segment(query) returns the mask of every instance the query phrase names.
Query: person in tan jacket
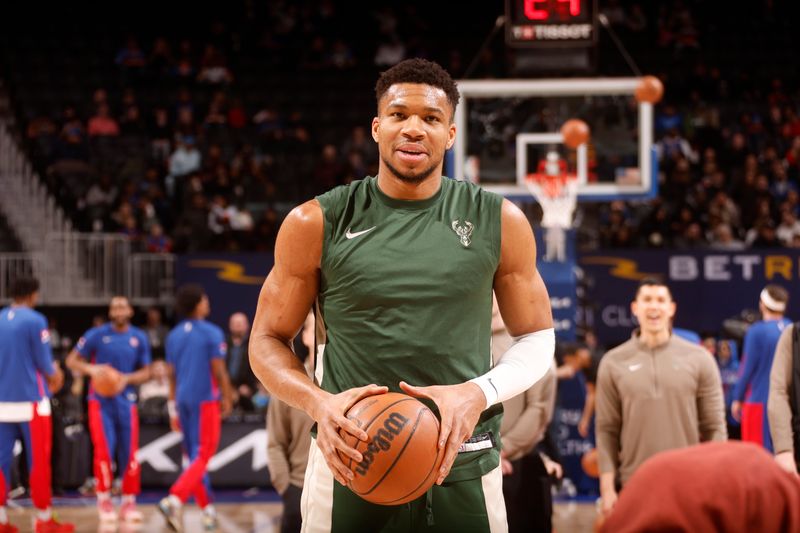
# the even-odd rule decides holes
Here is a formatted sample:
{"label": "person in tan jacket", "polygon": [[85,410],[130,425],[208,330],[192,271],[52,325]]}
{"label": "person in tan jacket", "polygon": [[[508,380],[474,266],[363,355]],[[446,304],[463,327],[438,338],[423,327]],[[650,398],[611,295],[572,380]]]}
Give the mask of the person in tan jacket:
{"label": "person in tan jacket", "polygon": [[606,354],[600,363],[596,395],[596,435],[600,473],[600,487],[603,513],[609,514],[617,501],[619,486],[623,486],[644,461],[661,451],[685,447],[707,441],[723,441],[727,439],[723,394],[719,372],[712,356],[700,346],[686,341],[672,334],[671,327],[676,308],[669,288],[661,281],[649,278],[641,281],[631,308],[640,326],[631,339]]}
{"label": "person in tan jacket", "polygon": [[[504,412],[499,434],[502,441],[501,464],[509,533],[535,531],[546,533],[551,531],[552,515],[552,499],[548,473],[542,459],[535,450],[536,445],[542,440],[554,413],[556,393],[555,359],[553,365],[543,378],[525,392],[503,402]],[[513,341],[506,329],[495,300],[492,318],[492,356],[495,361],[507,350]]]}
{"label": "person in tan jacket", "polygon": [[[771,369],[768,402],[768,415],[776,462],[786,471],[794,474],[798,474],[798,459],[800,452],[796,443],[800,441],[800,437],[793,428],[793,416],[792,401],[797,402],[798,392],[792,390],[793,375],[800,373],[800,369],[795,368],[793,339],[795,328],[794,324],[785,328],[781,335],[777,344]],[[795,409],[800,408],[797,404]]]}
{"label": "person in tan jacket", "polygon": [[[301,516],[300,501],[311,441],[311,429],[314,421],[303,411],[292,407],[273,396],[270,401],[267,414],[268,451],[269,471],[272,485],[281,496],[283,504],[283,510],[281,520],[281,533],[299,533],[301,529]],[[314,315],[309,313],[301,334],[302,342],[308,350],[305,366],[310,375],[313,371],[313,365],[315,350],[314,325]]]}

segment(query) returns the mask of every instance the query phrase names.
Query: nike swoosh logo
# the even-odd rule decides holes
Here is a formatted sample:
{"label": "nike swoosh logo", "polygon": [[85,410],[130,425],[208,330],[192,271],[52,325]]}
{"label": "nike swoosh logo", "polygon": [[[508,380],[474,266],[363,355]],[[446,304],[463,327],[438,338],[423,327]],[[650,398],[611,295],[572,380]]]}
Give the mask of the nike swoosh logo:
{"label": "nike swoosh logo", "polygon": [[355,232],[351,232],[351,230],[349,227],[346,231],[345,237],[349,240],[358,237],[367,233],[375,229],[377,227],[375,226],[372,227],[365,230]]}
{"label": "nike swoosh logo", "polygon": [[638,364],[633,364],[628,367],[631,372],[637,371],[638,369],[642,367],[642,364],[640,363]]}

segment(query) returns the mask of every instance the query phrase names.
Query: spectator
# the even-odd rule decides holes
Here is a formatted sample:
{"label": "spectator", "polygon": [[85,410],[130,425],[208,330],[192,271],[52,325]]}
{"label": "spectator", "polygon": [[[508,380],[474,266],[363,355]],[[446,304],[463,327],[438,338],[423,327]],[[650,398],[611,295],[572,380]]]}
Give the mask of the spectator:
{"label": "spectator", "polygon": [[[281,518],[281,533],[300,533],[301,526],[300,500],[308,458],[308,453],[311,442],[311,431],[314,421],[301,410],[292,407],[277,398],[269,402],[267,418],[268,446],[267,450],[270,467],[270,479],[273,486],[280,495],[283,503],[283,512]],[[301,331],[301,338],[309,353],[305,361],[305,367],[310,376],[313,372],[315,347],[314,330],[314,315],[310,312]]]}
{"label": "spectator", "polygon": [[163,324],[161,310],[154,306],[147,309],[146,316],[146,320],[143,329],[147,336],[149,341],[154,359],[164,359],[164,344],[168,331],[167,326]]}
{"label": "spectator", "polygon": [[144,245],[145,251],[152,253],[170,253],[173,247],[171,238],[165,234],[161,224],[157,223],[150,225],[149,232],[145,238]]}
{"label": "spectator", "polygon": [[237,406],[244,411],[253,411],[254,407],[252,399],[257,391],[257,380],[250,366],[248,352],[249,334],[250,326],[248,317],[244,313],[238,312],[231,315],[229,319],[229,331],[226,340],[228,347],[228,352],[226,360],[226,364],[232,385],[236,393]]}
{"label": "spectator", "polygon": [[195,145],[195,138],[191,136],[187,136],[178,139],[176,149],[170,157],[169,162],[169,174],[166,179],[167,193],[171,196],[175,196],[178,190],[177,185],[178,180],[185,177],[201,168],[202,157],[200,152]]}
{"label": "spectator", "polygon": [[[169,398],[170,388],[168,370],[168,366],[163,359],[158,359],[153,362],[151,366],[151,379],[140,386],[139,391],[139,399],[142,404],[147,404],[154,403],[162,408],[157,410],[158,414],[166,415],[166,403]],[[143,412],[146,409],[142,407]],[[152,402],[155,398],[156,402]]]}
{"label": "spectator", "polygon": [[125,108],[124,114],[121,119],[119,129],[122,136],[140,139],[144,139],[147,134],[147,128],[141,116],[140,108],[135,104]]}
{"label": "spectator", "polygon": [[98,107],[97,112],[88,122],[88,133],[90,137],[105,136],[118,136],[120,132],[119,127],[115,119],[111,117],[108,105],[103,104]]}
{"label": "spectator", "polygon": [[201,63],[201,68],[197,78],[199,82],[215,85],[229,84],[233,82],[233,76],[226,64],[225,58],[220,51],[210,44],[206,46]]}
{"label": "spectator", "polygon": [[117,196],[117,189],[111,182],[111,177],[106,173],[102,173],[98,182],[92,184],[83,200],[88,221],[93,230],[103,230]]}
{"label": "spectator", "polygon": [[173,59],[170,45],[168,40],[163,37],[157,37],[154,41],[151,52],[147,61],[151,77],[155,80],[165,80],[168,76],[173,63]]}
{"label": "spectator", "polygon": [[710,249],[733,251],[743,250],[747,247],[744,242],[734,237],[733,232],[730,225],[726,223],[719,223],[713,230],[713,237],[710,242]]}
{"label": "spectator", "polygon": [[787,247],[791,246],[794,236],[800,234],[800,221],[798,221],[794,212],[788,208],[781,209],[781,222],[776,231],[776,235],[782,245]]}
{"label": "spectator", "polygon": [[616,509],[596,531],[607,533],[702,531],[717,531],[729,533],[749,533],[755,527],[762,532],[800,531],[800,480],[796,477],[788,476],[761,450],[750,444],[738,442],[714,442],[677,450],[665,451],[646,462],[631,478],[627,489],[622,492]]}
{"label": "spectator", "polygon": [[170,124],[168,110],[162,107],[158,107],[153,110],[152,118],[150,123],[148,132],[151,140],[151,157],[158,163],[165,161],[169,158],[171,147],[172,130]]}

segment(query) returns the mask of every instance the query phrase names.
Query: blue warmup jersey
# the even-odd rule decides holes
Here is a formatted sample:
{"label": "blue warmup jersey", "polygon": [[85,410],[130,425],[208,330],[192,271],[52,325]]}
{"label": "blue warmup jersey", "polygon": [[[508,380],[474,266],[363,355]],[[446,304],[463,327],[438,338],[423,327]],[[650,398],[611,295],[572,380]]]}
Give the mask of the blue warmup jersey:
{"label": "blue warmup jersey", "polygon": [[[131,326],[121,332],[114,329],[111,323],[107,323],[100,326],[90,329],[79,340],[76,348],[79,354],[94,364],[107,364],[123,373],[130,373],[151,364],[151,354],[147,336],[141,329]],[[128,385],[121,395],[132,401],[136,401],[136,390],[134,385]],[[95,399],[101,399],[91,391],[90,398]]]}
{"label": "blue warmup jersey", "polygon": [[223,332],[219,327],[204,320],[184,320],[172,329],[166,340],[166,348],[167,362],[175,368],[176,398],[177,403],[195,404],[219,399],[219,389],[211,370],[211,360],[217,358],[224,359],[227,350]]}
{"label": "blue warmup jersey", "polygon": [[47,387],[41,375],[51,376],[55,371],[46,318],[36,311],[26,307],[8,307],[0,310],[0,402],[36,402],[47,396]]}
{"label": "blue warmup jersey", "polygon": [[747,331],[744,339],[742,356],[743,360],[743,368],[740,364],[740,376],[734,388],[732,396],[733,400],[744,401],[755,403],[767,403],[769,394],[769,379],[776,346],[782,331],[792,322],[785,318],[777,320],[760,321],[752,325]]}

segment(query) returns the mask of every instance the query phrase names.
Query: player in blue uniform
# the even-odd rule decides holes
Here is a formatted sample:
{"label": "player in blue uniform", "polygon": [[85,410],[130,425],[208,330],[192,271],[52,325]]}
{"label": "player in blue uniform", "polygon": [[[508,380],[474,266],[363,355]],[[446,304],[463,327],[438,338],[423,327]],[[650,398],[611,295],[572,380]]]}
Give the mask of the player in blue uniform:
{"label": "player in blue uniform", "polygon": [[46,318],[33,309],[38,299],[39,283],[35,278],[24,277],[15,279],[11,287],[12,305],[0,310],[0,533],[15,533],[19,530],[9,523],[5,507],[10,480],[10,470],[14,459],[13,450],[16,440],[22,441],[27,462],[32,501],[37,510],[34,526],[35,533],[70,533],[74,531],[74,525],[57,522],[51,515],[51,465],[52,429],[50,415],[50,404],[47,390],[56,391],[63,385],[63,374],[53,360]]}
{"label": "player in blue uniform", "polygon": [[171,368],[171,379],[170,418],[173,429],[182,429],[184,449],[190,460],[190,464],[170,489],[170,495],[159,502],[159,507],[173,531],[181,531],[181,507],[192,495],[203,510],[203,523],[207,530],[217,529],[217,521],[212,502],[212,494],[209,478],[206,472],[207,464],[216,451],[219,443],[221,419],[229,414],[232,405],[231,388],[225,365],[226,348],[223,330],[204,319],[210,314],[209,300],[201,286],[190,284],[180,288],[176,296],[176,306],[178,313],[185,317],[170,333],[166,341],[167,362]]}
{"label": "player in blue uniform", "polygon": [[122,490],[123,498],[119,516],[122,521],[129,524],[141,522],[143,516],[136,508],[135,498],[140,491],[140,468],[135,456],[138,447],[139,429],[136,386],[148,380],[150,376],[151,353],[147,336],[143,331],[129,324],[134,310],[125,296],[114,296],[109,305],[109,322],[89,330],[83,335],[67,358],[69,369],[94,377],[108,365],[119,371],[123,377],[117,395],[110,397],[99,396],[90,386],[88,401],[89,424],[94,450],[94,474],[97,480],[96,488],[98,511],[101,523],[112,523],[117,521],[117,514],[110,497],[110,491],[113,477],[112,464],[116,463],[118,476],[122,477]]}
{"label": "player in blue uniform", "polygon": [[766,407],[769,394],[770,373],[777,343],[782,332],[791,322],[783,316],[790,296],[783,287],[770,284],[761,291],[759,306],[762,316],[762,320],[752,325],[745,334],[743,348],[743,363],[739,379],[733,389],[731,411],[734,418],[741,421],[741,439],[759,444],[769,451],[773,452]]}

